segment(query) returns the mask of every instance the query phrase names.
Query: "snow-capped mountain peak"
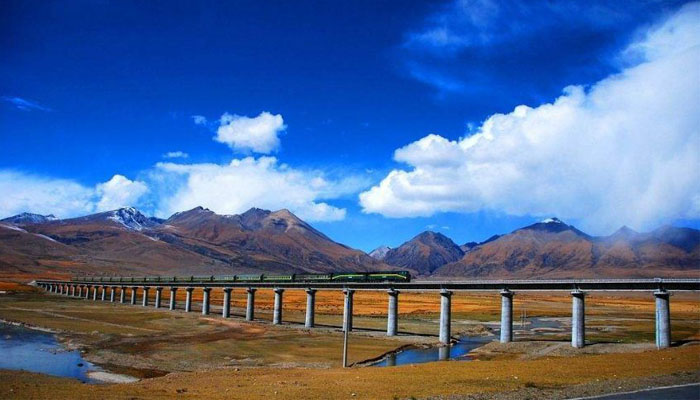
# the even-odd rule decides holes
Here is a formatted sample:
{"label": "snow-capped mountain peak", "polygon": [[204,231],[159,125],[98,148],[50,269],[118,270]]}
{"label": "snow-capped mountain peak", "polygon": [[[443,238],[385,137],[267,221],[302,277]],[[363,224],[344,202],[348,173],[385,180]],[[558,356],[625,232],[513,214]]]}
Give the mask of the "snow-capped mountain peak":
{"label": "snow-capped mountain peak", "polygon": [[564,224],[562,221],[555,217],[550,217],[552,218],[547,218],[541,221],[540,222],[540,223],[547,224]]}
{"label": "snow-capped mountain peak", "polygon": [[140,231],[143,229],[155,225],[154,221],[143,214],[140,211],[133,207],[127,207],[109,212],[112,214],[107,218],[121,224],[129,229]]}
{"label": "snow-capped mountain peak", "polygon": [[372,251],[368,254],[373,258],[379,260],[383,260],[388,252],[392,249],[391,248],[387,246],[380,246]]}
{"label": "snow-capped mountain peak", "polygon": [[12,223],[17,225],[34,224],[39,224],[58,220],[59,219],[52,214],[44,215],[26,212],[10,217],[0,220],[6,222]]}

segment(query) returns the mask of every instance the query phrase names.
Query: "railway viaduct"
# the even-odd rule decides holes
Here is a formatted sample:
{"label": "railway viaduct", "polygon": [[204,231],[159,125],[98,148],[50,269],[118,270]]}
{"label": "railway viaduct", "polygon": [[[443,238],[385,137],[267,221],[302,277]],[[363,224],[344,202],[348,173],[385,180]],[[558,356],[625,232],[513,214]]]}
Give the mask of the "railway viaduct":
{"label": "railway viaduct", "polygon": [[451,340],[451,296],[456,291],[492,291],[500,293],[502,299],[500,341],[504,343],[513,341],[513,324],[512,311],[514,294],[518,291],[570,291],[572,299],[571,346],[581,349],[585,344],[585,296],[588,291],[647,291],[654,295],[656,309],[656,344],[659,349],[669,347],[671,343],[671,332],[669,300],[671,291],[700,291],[700,279],[610,279],[588,280],[494,280],[441,282],[433,281],[416,281],[408,283],[358,282],[309,283],[295,282],[280,283],[272,282],[140,282],[132,278],[126,278],[128,283],[104,283],[87,279],[81,281],[37,280],[36,284],[49,292],[79,298],[105,301],[116,302],[116,294],[119,289],[119,303],[126,303],[126,293],[130,289],[130,304],[137,305],[138,289],[142,291],[141,306],[149,306],[148,292],[153,288],[156,294],[154,308],[162,307],[162,290],[169,288],[169,310],[176,310],[176,291],[183,288],[186,292],[185,312],[192,312],[192,294],[194,290],[203,290],[202,314],[210,314],[210,292],[214,289],[224,290],[222,317],[230,317],[231,291],[235,288],[247,288],[246,321],[254,320],[256,290],[274,290],[273,324],[281,324],[283,317],[283,297],[285,290],[305,290],[307,295],[305,322],[307,328],[314,328],[315,295],[318,290],[342,290],[344,294],[344,309],[343,330],[352,331],[353,295],[357,290],[386,291],[389,297],[387,320],[387,336],[397,335],[399,295],[402,291],[435,291],[441,296],[439,341],[448,345]]}

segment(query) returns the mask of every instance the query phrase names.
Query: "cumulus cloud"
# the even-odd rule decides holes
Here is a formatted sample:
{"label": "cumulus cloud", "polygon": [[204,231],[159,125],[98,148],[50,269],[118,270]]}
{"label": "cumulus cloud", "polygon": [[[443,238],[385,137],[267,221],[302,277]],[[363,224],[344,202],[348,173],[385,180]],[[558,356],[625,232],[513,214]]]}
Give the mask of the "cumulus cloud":
{"label": "cumulus cloud", "polygon": [[131,180],[122,175],[115,175],[108,181],[97,185],[95,189],[95,193],[99,198],[96,204],[96,211],[106,211],[131,206],[137,203],[140,198],[148,191],[148,187],[144,182]]}
{"label": "cumulus cloud", "polygon": [[449,140],[438,135],[430,135],[397,150],[393,158],[411,168],[392,170],[379,184],[359,196],[364,212],[394,217],[428,216],[438,212],[492,210],[513,215],[552,215],[580,220],[585,228],[602,234],[625,224],[642,229],[678,218],[700,218],[700,150],[700,115],[697,111],[700,95],[700,4],[688,4],[662,23],[652,28],[621,54],[637,63],[589,87],[569,86],[556,101],[533,108],[521,104],[510,113],[492,115],[479,127],[474,135],[458,140]]}
{"label": "cumulus cloud", "polygon": [[220,118],[220,125],[214,138],[218,142],[226,144],[234,150],[245,151],[252,151],[257,153],[268,154],[278,149],[280,143],[278,134],[286,129],[282,116],[278,114],[274,115],[268,112],[262,112],[261,114],[253,118],[226,113]]}
{"label": "cumulus cloud", "polygon": [[42,214],[53,214],[61,218],[74,217],[136,204],[141,197],[148,190],[144,182],[132,181],[121,175],[116,175],[107,182],[100,183],[93,187],[86,186],[72,180],[39,176],[11,170],[0,170],[0,191],[3,195],[0,204],[0,217],[5,217],[25,212],[30,212]]}
{"label": "cumulus cloud", "polygon": [[303,219],[310,221],[332,221],[344,219],[346,213],[345,209],[332,206],[320,200],[336,197],[359,190],[358,181],[352,179],[340,180],[329,180],[320,171],[307,171],[295,169],[283,164],[279,164],[275,157],[264,156],[259,158],[249,157],[233,160],[228,164],[187,164],[161,163],[157,164],[153,179],[168,187],[171,194],[162,198],[158,213],[163,216],[168,216],[175,212],[193,208],[201,205],[223,214],[234,214],[243,212],[253,207],[275,210],[286,207]]}
{"label": "cumulus cloud", "polygon": [[22,212],[32,212],[42,214],[54,214],[61,217],[78,215],[91,212],[94,206],[93,197],[93,190],[71,180],[63,179],[52,179],[10,170],[0,170],[0,192],[2,196],[0,203],[0,218],[18,214]]}
{"label": "cumulus cloud", "polygon": [[170,158],[168,159],[177,158],[189,158],[189,154],[185,152],[179,151],[175,151],[171,152],[168,152],[164,154],[163,153],[163,158]]}

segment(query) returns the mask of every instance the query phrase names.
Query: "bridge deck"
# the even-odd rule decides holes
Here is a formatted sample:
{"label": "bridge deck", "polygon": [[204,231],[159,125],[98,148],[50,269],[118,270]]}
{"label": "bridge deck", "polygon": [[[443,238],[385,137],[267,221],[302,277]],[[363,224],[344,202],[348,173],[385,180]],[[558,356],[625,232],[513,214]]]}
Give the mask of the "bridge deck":
{"label": "bridge deck", "polygon": [[300,289],[312,288],[317,289],[340,290],[347,288],[357,290],[387,290],[392,289],[408,291],[438,290],[465,291],[499,290],[506,289],[524,291],[568,291],[576,289],[588,291],[645,291],[661,289],[679,291],[700,291],[700,279],[590,279],[588,280],[481,280],[459,281],[415,281],[408,283],[380,282],[233,282],[158,282],[132,281],[114,282],[50,280],[37,280],[36,283],[111,286],[187,287],[234,288],[277,288]]}

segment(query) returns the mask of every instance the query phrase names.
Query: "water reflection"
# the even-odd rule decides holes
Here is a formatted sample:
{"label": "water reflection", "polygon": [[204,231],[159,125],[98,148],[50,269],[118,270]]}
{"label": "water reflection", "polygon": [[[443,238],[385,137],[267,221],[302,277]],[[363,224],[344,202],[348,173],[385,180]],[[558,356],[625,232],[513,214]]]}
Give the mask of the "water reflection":
{"label": "water reflection", "polygon": [[386,366],[396,366],[396,355],[395,353],[391,353],[386,359]]}
{"label": "water reflection", "polygon": [[445,361],[449,360],[451,351],[451,346],[446,346],[444,347],[440,347],[439,350],[439,360],[441,361]]}

